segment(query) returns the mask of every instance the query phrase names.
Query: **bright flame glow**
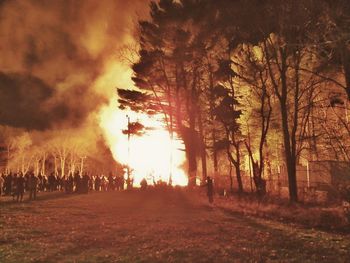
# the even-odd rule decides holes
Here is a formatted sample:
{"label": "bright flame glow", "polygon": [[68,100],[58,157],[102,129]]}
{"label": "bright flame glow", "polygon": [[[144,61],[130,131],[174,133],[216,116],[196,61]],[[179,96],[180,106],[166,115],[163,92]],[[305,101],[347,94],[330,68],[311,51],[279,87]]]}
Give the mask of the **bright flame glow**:
{"label": "bright flame glow", "polygon": [[[179,140],[175,140],[171,141],[169,134],[162,126],[161,121],[143,114],[121,111],[117,107],[117,102],[112,100],[109,106],[105,107],[100,114],[101,120],[100,124],[104,131],[114,157],[119,162],[126,165],[130,164],[135,186],[139,186],[142,179],[145,178],[149,183],[160,180],[164,182],[169,182],[170,171],[172,174],[172,184],[182,186],[187,185],[188,179],[184,171],[181,167],[185,161],[185,153],[179,149],[184,148]],[[131,122],[138,121],[146,127],[153,127],[156,129],[147,131],[147,133],[141,136],[130,136],[130,143],[128,143],[127,135],[123,134],[121,131],[127,129],[128,121],[126,115],[127,113]],[[127,153],[130,148],[130,154]]]}
{"label": "bright flame glow", "polygon": [[[126,165],[130,164],[133,171],[134,185],[139,186],[140,182],[143,178],[147,179],[149,183],[153,183],[153,175],[155,181],[161,180],[165,182],[169,182],[170,171],[172,171],[172,184],[182,186],[187,185],[188,179],[182,167],[185,162],[185,152],[178,149],[184,148],[182,144],[178,139],[171,142],[168,132],[164,129],[163,124],[161,119],[151,118],[146,115],[128,111],[122,111],[118,109],[118,105],[115,87],[127,87],[132,88],[133,84],[131,80],[132,72],[129,67],[124,66],[112,59],[111,61],[107,62],[103,73],[94,85],[96,90],[106,95],[106,91],[111,99],[108,106],[104,106],[99,113],[100,125],[104,132],[104,136],[112,152],[114,159],[120,163]],[[127,129],[128,122],[126,115],[130,117],[131,122],[139,121],[146,127],[154,127],[155,129],[140,137],[135,136],[131,136],[129,146],[127,136],[122,131]],[[128,147],[130,147],[130,158],[128,158]],[[170,159],[172,155],[172,166]]]}

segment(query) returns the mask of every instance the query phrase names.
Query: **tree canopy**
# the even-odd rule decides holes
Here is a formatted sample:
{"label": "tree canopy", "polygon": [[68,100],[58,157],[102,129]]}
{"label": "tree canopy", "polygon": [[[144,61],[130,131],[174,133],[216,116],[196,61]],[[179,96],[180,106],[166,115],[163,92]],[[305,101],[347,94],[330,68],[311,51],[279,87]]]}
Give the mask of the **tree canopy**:
{"label": "tree canopy", "polygon": [[[283,155],[287,174],[291,201],[298,201],[296,167],[304,159],[313,160],[315,149],[323,149],[328,157],[341,154],[347,156],[348,146],[343,144],[330,150],[323,143],[336,135],[326,127],[324,118],[316,117],[316,112],[324,110],[325,101],[329,100],[331,90],[349,94],[349,50],[349,5],[344,1],[310,0],[302,1],[286,0],[238,0],[234,1],[216,0],[161,0],[150,2],[150,19],[139,21],[139,60],[131,66],[134,73],[133,80],[139,91],[118,89],[120,107],[151,114],[162,113],[171,137],[175,131],[184,142],[188,165],[189,184],[194,186],[198,168],[197,161],[201,161],[201,171],[203,180],[207,176],[209,167],[213,168],[214,173],[218,173],[218,156],[225,150],[228,162],[235,167],[239,191],[244,191],[241,175],[242,166],[249,160],[257,191],[265,192],[262,186],[269,170],[282,164],[272,161],[271,156]],[[328,105],[343,106],[343,94],[331,100]],[[336,118],[342,129],[347,130],[348,124],[339,113]],[[276,141],[280,148],[274,151]],[[213,164],[206,163],[209,156]],[[325,91],[327,85],[332,88]]]}

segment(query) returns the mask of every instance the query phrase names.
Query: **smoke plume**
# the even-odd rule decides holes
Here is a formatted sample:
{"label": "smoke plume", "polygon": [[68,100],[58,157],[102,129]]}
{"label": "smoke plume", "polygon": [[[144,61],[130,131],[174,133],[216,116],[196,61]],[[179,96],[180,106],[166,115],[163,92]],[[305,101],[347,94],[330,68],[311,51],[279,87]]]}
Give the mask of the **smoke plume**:
{"label": "smoke plume", "polygon": [[[0,125],[23,129],[30,133],[42,132],[42,138],[59,137],[57,130],[65,130],[77,129],[82,135],[94,131],[95,136],[89,138],[92,144],[97,144],[101,149],[101,131],[98,124],[99,119],[98,114],[102,106],[106,105],[116,96],[115,91],[116,83],[110,83],[116,78],[108,78],[112,74],[123,79],[123,68],[118,61],[117,52],[122,46],[133,42],[133,30],[136,20],[147,13],[148,1],[140,0],[57,0],[53,1],[39,0],[14,1],[0,0]],[[119,71],[111,73],[110,64]]]}

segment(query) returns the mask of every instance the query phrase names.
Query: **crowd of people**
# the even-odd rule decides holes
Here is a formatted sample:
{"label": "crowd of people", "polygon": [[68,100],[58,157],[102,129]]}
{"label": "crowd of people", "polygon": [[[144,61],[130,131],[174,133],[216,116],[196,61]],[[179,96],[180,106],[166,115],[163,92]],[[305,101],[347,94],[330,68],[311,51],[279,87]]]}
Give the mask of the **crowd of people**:
{"label": "crowd of people", "polygon": [[25,192],[29,192],[29,200],[35,200],[38,192],[44,192],[63,191],[67,193],[88,193],[88,191],[108,191],[123,190],[125,183],[128,185],[133,182],[125,181],[123,176],[117,176],[110,173],[109,176],[101,175],[90,175],[85,172],[82,176],[79,172],[61,177],[52,173],[48,176],[40,174],[36,176],[32,171],[25,174],[19,173],[0,174],[0,195],[12,196],[13,200],[19,201],[23,201],[23,196]]}
{"label": "crowd of people", "polygon": [[[39,174],[36,176],[33,171],[25,174],[19,173],[0,174],[0,196],[12,196],[12,199],[18,202],[23,201],[24,192],[28,192],[29,200],[35,200],[38,192],[49,192],[60,191],[68,193],[87,193],[90,191],[118,191],[131,188],[133,184],[133,180],[125,180],[123,176],[117,176],[110,173],[109,176],[101,175],[90,175],[87,173],[80,174],[79,172],[62,177],[52,172],[49,176]],[[207,177],[206,183],[201,186],[206,186],[209,203],[213,203],[213,180],[209,177]],[[153,186],[156,188],[166,188],[170,185],[160,180],[156,182],[153,176]],[[141,190],[146,190],[149,186],[145,177],[140,183]]]}

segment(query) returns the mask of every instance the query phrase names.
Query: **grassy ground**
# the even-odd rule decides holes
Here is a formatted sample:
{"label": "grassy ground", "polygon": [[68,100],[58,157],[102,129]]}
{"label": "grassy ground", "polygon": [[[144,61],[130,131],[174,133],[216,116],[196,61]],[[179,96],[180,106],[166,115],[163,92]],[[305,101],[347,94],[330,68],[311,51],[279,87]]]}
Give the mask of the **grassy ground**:
{"label": "grassy ground", "polygon": [[216,196],[215,201],[216,205],[224,210],[241,214],[247,216],[252,216],[266,219],[299,225],[305,228],[314,228],[330,232],[336,232],[346,234],[350,234],[350,214],[346,213],[342,204],[301,204],[303,203],[290,204],[287,200],[283,200],[275,198],[267,197],[260,199],[253,195],[233,195],[228,197]]}
{"label": "grassy ground", "polygon": [[14,203],[1,201],[0,206],[0,262],[202,262],[350,262],[350,236],[345,234],[334,234],[311,229],[300,228],[284,223],[247,216],[214,206],[207,205],[205,201],[192,195],[181,192],[136,192],[93,193],[85,195],[47,194],[35,202]]}

